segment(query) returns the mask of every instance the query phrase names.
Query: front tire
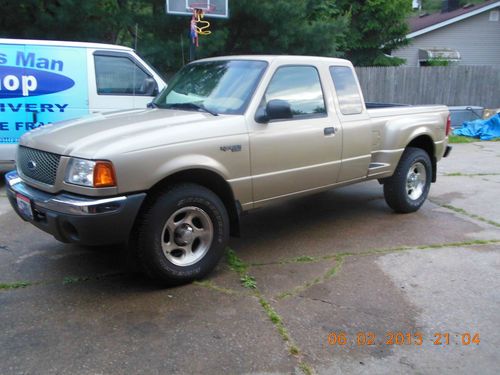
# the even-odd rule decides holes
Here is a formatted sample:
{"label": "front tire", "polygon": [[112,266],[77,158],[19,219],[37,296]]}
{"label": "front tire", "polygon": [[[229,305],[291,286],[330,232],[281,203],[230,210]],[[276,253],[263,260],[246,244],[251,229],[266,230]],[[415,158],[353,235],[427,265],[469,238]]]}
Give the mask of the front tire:
{"label": "front tire", "polygon": [[393,210],[399,213],[408,213],[417,211],[423,204],[428,196],[432,175],[432,164],[429,155],[423,150],[419,148],[408,147],[404,152],[394,173],[391,177],[385,180],[384,187],[384,196],[387,203]]}
{"label": "front tire", "polygon": [[153,195],[147,203],[145,209],[139,219],[136,243],[139,258],[142,266],[148,275],[171,285],[183,284],[203,277],[213,270],[224,253],[229,236],[229,221],[226,208],[218,196],[203,186],[185,183],[173,186]]}

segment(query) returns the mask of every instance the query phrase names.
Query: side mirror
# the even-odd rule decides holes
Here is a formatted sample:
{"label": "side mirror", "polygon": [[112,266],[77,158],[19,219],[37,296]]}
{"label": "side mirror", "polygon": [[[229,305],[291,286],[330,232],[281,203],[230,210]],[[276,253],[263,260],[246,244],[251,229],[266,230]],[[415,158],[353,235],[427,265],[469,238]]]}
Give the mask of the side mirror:
{"label": "side mirror", "polygon": [[158,93],[158,86],[155,80],[151,77],[146,77],[143,82],[141,86],[140,92],[144,95],[149,96],[156,96]]}
{"label": "side mirror", "polygon": [[274,99],[268,102],[265,108],[260,108],[257,112],[255,118],[256,122],[262,123],[266,123],[272,120],[285,119],[289,119],[293,118],[293,116],[290,104],[286,100]]}

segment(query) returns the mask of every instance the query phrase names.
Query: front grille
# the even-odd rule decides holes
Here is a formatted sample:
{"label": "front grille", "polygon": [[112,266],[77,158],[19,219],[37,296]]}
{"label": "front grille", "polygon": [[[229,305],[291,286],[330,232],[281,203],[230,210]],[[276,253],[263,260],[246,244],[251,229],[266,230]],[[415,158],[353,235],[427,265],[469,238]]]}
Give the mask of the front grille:
{"label": "front grille", "polygon": [[48,152],[20,146],[18,152],[17,166],[24,175],[34,180],[50,185],[54,185],[60,159],[60,155],[55,154]]}

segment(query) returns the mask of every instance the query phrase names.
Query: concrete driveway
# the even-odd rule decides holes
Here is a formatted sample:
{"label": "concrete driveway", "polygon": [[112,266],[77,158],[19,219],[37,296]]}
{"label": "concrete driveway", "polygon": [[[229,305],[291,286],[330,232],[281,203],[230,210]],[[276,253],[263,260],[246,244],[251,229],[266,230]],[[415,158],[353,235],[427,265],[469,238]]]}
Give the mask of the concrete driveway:
{"label": "concrete driveway", "polygon": [[455,145],[451,156],[439,164],[438,182],[432,186],[430,199],[417,214],[395,215],[384,203],[381,187],[374,181],[260,209],[243,218],[243,237],[231,241],[227,259],[204,281],[176,288],[163,289],[141,276],[125,271],[122,248],[91,249],[60,244],[52,237],[21,221],[9,208],[2,185],[0,199],[0,374],[268,374],[413,373],[417,374],[498,373],[500,338],[500,142]]}

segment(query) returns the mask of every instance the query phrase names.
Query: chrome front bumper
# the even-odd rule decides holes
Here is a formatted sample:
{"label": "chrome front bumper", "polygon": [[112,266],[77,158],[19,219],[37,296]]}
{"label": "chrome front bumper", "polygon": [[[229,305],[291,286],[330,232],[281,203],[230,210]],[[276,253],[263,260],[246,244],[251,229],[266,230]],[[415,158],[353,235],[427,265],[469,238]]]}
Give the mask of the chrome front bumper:
{"label": "chrome front bumper", "polygon": [[[142,193],[106,198],[90,198],[67,193],[53,194],[47,193],[26,184],[15,170],[5,175],[7,196],[13,208],[23,220],[28,221],[39,228],[53,235],[60,241],[93,245],[111,243],[126,242],[146,194]],[[17,205],[17,195],[28,198],[33,212],[33,218],[27,217],[20,212]]]}

